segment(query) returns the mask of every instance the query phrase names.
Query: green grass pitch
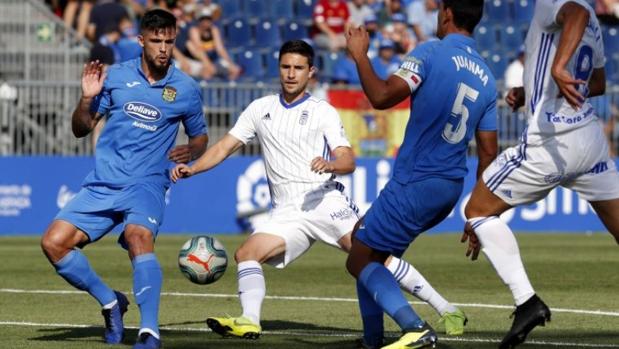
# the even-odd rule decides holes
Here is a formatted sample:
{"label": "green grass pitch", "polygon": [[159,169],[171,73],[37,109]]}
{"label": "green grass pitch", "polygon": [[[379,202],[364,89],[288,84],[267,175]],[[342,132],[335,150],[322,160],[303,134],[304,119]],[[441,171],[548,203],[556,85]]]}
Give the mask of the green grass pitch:
{"label": "green grass pitch", "polygon": [[[344,270],[345,254],[319,243],[284,271],[265,266],[268,296],[263,305],[263,336],[257,341],[224,338],[207,331],[204,320],[207,316],[238,315],[240,310],[236,294],[236,267],[231,256],[245,236],[217,236],[227,248],[230,260],[227,272],[216,284],[205,286],[191,284],[180,272],[177,265],[177,254],[182,244],[190,235],[172,236],[162,233],[156,243],[157,253],[164,272],[164,283],[160,314],[165,349],[242,348],[333,348],[355,348],[355,339],[360,336],[361,325],[355,297],[354,281]],[[518,238],[525,265],[537,292],[553,310],[553,319],[546,327],[537,329],[529,337],[530,343],[522,348],[619,348],[619,248],[609,234],[578,235],[556,234],[519,234]],[[63,348],[112,348],[102,343],[102,317],[97,303],[84,293],[77,293],[57,275],[41,253],[37,237],[0,237],[0,348]],[[483,255],[476,263],[464,258],[465,246],[459,243],[459,234],[421,236],[406,253],[405,259],[413,263],[442,294],[466,312],[470,320],[463,337],[440,336],[438,348],[495,348],[511,323],[511,296]],[[126,254],[115,242],[115,236],[110,236],[85,249],[93,267],[111,287],[127,292],[131,290],[131,267]],[[124,321],[129,328],[124,343],[114,348],[130,348],[135,339],[138,322],[138,308],[132,303]],[[438,317],[428,306],[414,303],[415,310],[440,332]],[[394,337],[398,335],[396,325],[386,317],[386,327]]]}

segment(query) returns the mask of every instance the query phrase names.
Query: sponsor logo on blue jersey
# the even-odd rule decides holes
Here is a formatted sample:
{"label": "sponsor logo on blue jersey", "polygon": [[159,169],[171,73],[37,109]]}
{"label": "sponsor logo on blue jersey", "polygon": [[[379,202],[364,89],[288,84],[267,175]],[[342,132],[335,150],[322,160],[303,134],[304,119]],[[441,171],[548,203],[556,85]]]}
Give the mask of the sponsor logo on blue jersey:
{"label": "sponsor logo on blue jersey", "polygon": [[157,121],[162,118],[162,114],[159,109],[149,104],[140,102],[126,102],[123,107],[123,111],[130,117],[139,121],[149,122],[153,122]]}

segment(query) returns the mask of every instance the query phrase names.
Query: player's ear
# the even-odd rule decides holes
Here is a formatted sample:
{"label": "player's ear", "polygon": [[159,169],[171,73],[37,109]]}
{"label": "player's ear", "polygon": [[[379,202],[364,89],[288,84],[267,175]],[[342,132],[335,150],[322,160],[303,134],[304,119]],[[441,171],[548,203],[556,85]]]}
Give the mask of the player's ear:
{"label": "player's ear", "polygon": [[144,46],[144,38],[140,33],[137,37],[139,45],[143,48]]}
{"label": "player's ear", "polygon": [[314,76],[317,72],[317,68],[315,66],[311,66],[313,67],[310,67],[309,76],[309,78],[313,78]]}

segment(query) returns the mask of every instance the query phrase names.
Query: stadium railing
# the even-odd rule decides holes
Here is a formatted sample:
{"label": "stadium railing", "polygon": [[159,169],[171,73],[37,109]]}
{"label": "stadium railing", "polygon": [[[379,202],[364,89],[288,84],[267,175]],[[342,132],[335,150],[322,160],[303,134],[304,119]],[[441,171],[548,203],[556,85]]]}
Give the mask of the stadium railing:
{"label": "stadium railing", "polygon": [[[8,83],[0,84],[0,155],[89,155],[94,153],[90,138],[76,139],[71,135],[71,114],[81,92],[79,82],[16,81]],[[279,90],[279,85],[267,84],[223,82],[225,83],[203,83],[202,88],[204,100],[204,108],[209,128],[210,143],[212,144],[223,136],[231,128],[242,111],[252,100]],[[522,131],[526,125],[526,121],[522,113],[513,113],[501,99],[498,103],[499,116],[498,120],[499,142],[501,150],[517,143]],[[596,99],[594,104],[599,115],[616,118],[612,121],[616,124],[614,137],[615,145],[618,138],[619,122],[618,118],[619,94],[619,85],[608,87],[605,99]],[[260,153],[259,144],[253,143],[239,151],[238,155],[256,155]],[[185,142],[184,133],[181,129],[178,141]],[[470,148],[470,153],[475,154],[474,142]]]}

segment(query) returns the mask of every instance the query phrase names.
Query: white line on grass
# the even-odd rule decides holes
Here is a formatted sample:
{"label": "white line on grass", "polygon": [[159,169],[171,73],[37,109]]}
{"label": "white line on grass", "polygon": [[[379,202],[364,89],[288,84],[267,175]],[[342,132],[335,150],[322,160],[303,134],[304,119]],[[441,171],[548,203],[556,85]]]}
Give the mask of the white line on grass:
{"label": "white line on grass", "polygon": [[[339,302],[352,302],[356,303],[358,299],[352,298],[324,297],[285,296],[265,296],[266,299],[277,300],[306,301]],[[0,293],[37,294],[86,294],[82,291],[70,290],[35,290],[11,289],[1,288]],[[551,308],[552,312],[607,316],[619,317],[619,312],[596,310],[568,309],[566,308]],[[162,296],[194,297],[211,298],[235,298],[239,295],[233,294],[195,293],[166,292],[162,292]],[[513,309],[513,306],[489,304],[471,303],[452,303],[453,305],[458,306],[473,308],[502,309]],[[409,303],[417,305],[424,305],[427,303],[415,301]]]}
{"label": "white line on grass", "polygon": [[[279,335],[304,337],[313,336],[328,337],[351,338],[356,338],[360,336],[360,332],[332,331],[301,331],[296,330],[292,331],[262,331],[263,334],[270,335]],[[44,327],[69,328],[102,328],[101,326],[82,324],[44,323],[28,322],[0,321],[0,326]],[[619,345],[611,344],[596,344],[563,342],[553,342],[534,340],[530,340],[523,344],[549,346],[562,348],[567,347],[607,348],[619,348]],[[500,343],[499,339],[475,338],[476,337],[466,338],[462,337],[450,338],[441,337],[438,341],[445,342],[478,343]],[[172,332],[213,332],[209,329],[205,328],[169,327],[164,326],[159,329]],[[396,337],[397,333],[389,333],[387,337]],[[137,329],[139,327],[127,326],[126,329]]]}

